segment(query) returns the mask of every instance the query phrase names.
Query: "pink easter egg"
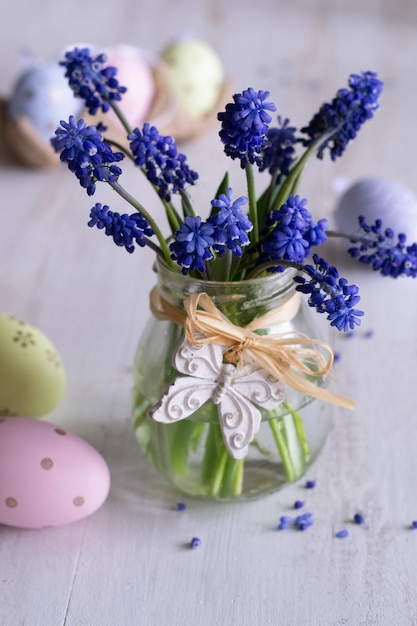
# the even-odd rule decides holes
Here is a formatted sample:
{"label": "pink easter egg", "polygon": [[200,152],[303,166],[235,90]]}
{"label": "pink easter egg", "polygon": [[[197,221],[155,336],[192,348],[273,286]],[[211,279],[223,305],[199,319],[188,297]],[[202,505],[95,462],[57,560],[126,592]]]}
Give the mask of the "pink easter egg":
{"label": "pink easter egg", "polygon": [[[155,96],[156,89],[152,66],[146,54],[140,50],[131,46],[123,45],[114,47],[107,52],[107,58],[106,65],[116,67],[118,72],[116,77],[120,85],[127,87],[127,91],[122,96],[121,101],[117,103],[124,115],[133,127],[141,125],[149,112]],[[109,120],[114,124],[122,128],[121,123],[111,109],[107,114]]]}
{"label": "pink easter egg", "polygon": [[107,464],[95,448],[75,434],[62,427],[42,421],[19,417],[0,417],[0,524],[16,527],[31,529],[68,524],[86,517],[96,511],[106,500],[110,486],[110,476]]}

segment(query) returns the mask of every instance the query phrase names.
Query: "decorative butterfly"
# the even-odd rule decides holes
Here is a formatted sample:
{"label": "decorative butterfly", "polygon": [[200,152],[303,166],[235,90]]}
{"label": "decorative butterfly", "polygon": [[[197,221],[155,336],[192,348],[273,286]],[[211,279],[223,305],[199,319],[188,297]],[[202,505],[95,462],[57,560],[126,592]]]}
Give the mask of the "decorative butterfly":
{"label": "decorative butterfly", "polygon": [[247,453],[249,445],[259,429],[262,416],[257,406],[269,410],[276,408],[284,398],[286,385],[268,374],[265,370],[249,365],[238,368],[231,364],[223,364],[223,353],[226,347],[215,344],[191,345],[185,337],[178,347],[173,360],[174,367],[184,376],[177,377],[162,397],[159,403],[150,408],[149,413],[154,420],[167,424],[187,418],[210,399],[217,405],[220,425],[225,445],[230,455],[236,459],[242,459]]}

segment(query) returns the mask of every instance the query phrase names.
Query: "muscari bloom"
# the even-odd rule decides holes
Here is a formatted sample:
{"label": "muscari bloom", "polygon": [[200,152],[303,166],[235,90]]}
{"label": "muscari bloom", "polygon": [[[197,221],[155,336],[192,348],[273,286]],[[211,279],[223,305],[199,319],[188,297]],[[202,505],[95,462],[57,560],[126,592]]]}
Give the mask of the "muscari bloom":
{"label": "muscari bloom", "polygon": [[157,128],[145,122],[142,130],[134,129],[133,133],[128,135],[131,150],[134,157],[135,164],[143,170],[148,179],[157,189],[160,197],[169,202],[171,193],[177,193],[185,188],[186,184],[193,185],[198,178],[198,174],[189,168],[185,155],[178,152],[174,139],[170,136],[161,136]]}
{"label": "muscari bloom", "polygon": [[104,138],[95,126],[87,126],[83,120],[77,120],[71,115],[68,122],[62,121],[55,132],[55,137],[51,138],[51,143],[56,152],[60,153],[60,160],[67,163],[68,169],[76,175],[82,187],[86,188],[88,196],[94,194],[96,181],[114,182],[123,171],[115,164],[123,159],[124,155],[120,152],[113,152],[109,145],[104,142]]}
{"label": "muscari bloom", "polygon": [[401,275],[408,276],[415,278],[417,275],[417,244],[406,245],[406,238],[405,234],[399,234],[396,239],[393,231],[389,228],[383,229],[383,225],[382,220],[376,220],[374,225],[368,225],[364,217],[360,215],[359,220],[359,225],[364,236],[359,238],[358,241],[352,240],[356,245],[349,248],[348,252],[353,258],[357,258],[362,263],[372,266],[373,270],[378,271],[384,276],[389,276],[396,278]]}
{"label": "muscari bloom", "polygon": [[321,137],[327,137],[318,148],[317,156],[322,159],[325,149],[329,148],[332,161],[342,155],[348,143],[356,137],[357,132],[365,121],[373,117],[374,112],[379,108],[379,97],[382,93],[383,83],[377,77],[377,73],[368,71],[360,74],[351,74],[349,80],[349,88],[340,89],[331,103],[324,103],[307,126],[301,129],[302,133],[306,134],[307,138],[300,139],[301,143],[308,147]]}
{"label": "muscari bloom", "polygon": [[118,71],[115,67],[109,66],[105,67],[106,54],[100,54],[96,56],[92,56],[88,48],[76,48],[65,53],[65,60],[61,61],[60,65],[64,66],[66,70],[65,75],[68,79],[69,85],[77,96],[84,100],[90,114],[95,115],[100,108],[104,113],[108,111],[110,107],[109,102],[121,101],[121,95],[127,91],[126,87],[120,86],[118,81],[115,77]]}
{"label": "muscari bloom", "polygon": [[268,170],[271,175],[275,177],[277,185],[281,182],[282,176],[287,176],[295,159],[295,146],[297,139],[295,134],[296,128],[289,125],[289,119],[282,120],[281,116],[278,116],[278,127],[269,128],[266,134],[266,144],[262,151],[262,162],[259,168],[260,171]]}
{"label": "muscari bloom", "polygon": [[215,242],[213,235],[215,229],[210,223],[202,221],[200,216],[187,216],[174,236],[175,241],[170,244],[171,258],[177,262],[182,268],[182,273],[186,275],[191,270],[197,270],[203,274],[205,271],[205,262],[214,258],[211,248]]}
{"label": "muscari bloom", "polygon": [[146,219],[138,212],[131,215],[110,211],[108,205],[102,205],[98,202],[91,210],[90,215],[89,227],[96,227],[100,229],[104,229],[105,234],[112,237],[114,242],[118,246],[124,246],[127,252],[131,253],[135,250],[134,242],[143,248],[146,244],[146,238],[154,234]]}
{"label": "muscari bloom", "polygon": [[253,229],[253,225],[245,213],[242,211],[241,206],[247,203],[248,199],[243,195],[232,202],[232,189],[228,187],[227,194],[219,194],[219,197],[211,201],[211,205],[219,210],[211,215],[208,221],[214,228],[213,236],[215,240],[215,244],[213,248],[218,254],[222,254],[226,248],[230,249],[235,256],[242,257],[242,250],[241,246],[245,246],[249,244],[249,239],[247,233]]}
{"label": "muscari bloom", "polygon": [[[312,246],[320,245],[326,241],[327,237],[325,231],[327,227],[327,220],[321,219],[318,223],[314,222],[310,213],[306,208],[307,200],[297,195],[290,195],[287,200],[279,209],[271,211],[267,218],[266,224],[273,229],[260,244],[260,262],[286,260],[301,264],[310,253]],[[271,271],[281,271],[282,267],[278,266]]]}
{"label": "muscari bloom", "polygon": [[338,270],[324,259],[314,253],[313,258],[314,266],[309,264],[303,266],[302,270],[309,278],[297,275],[294,279],[297,284],[296,290],[309,295],[308,304],[318,312],[327,314],[327,318],[332,326],[336,327],[339,331],[346,332],[360,325],[360,317],[364,315],[362,311],[354,308],[360,300],[358,285],[349,285],[347,279],[339,277]]}
{"label": "muscari bloom", "polygon": [[262,162],[261,151],[268,143],[265,137],[269,124],[272,119],[268,112],[276,110],[275,104],[266,101],[270,94],[266,90],[255,91],[252,87],[233,96],[234,102],[227,104],[224,112],[218,113],[217,117],[222,123],[219,135],[225,147],[225,153],[233,159],[240,159],[241,168],[245,168],[247,163],[255,163],[260,166]]}
{"label": "muscari bloom", "polygon": [[131,253],[135,250],[134,242],[142,248],[146,245],[146,237],[150,237],[154,234],[152,229],[144,217],[139,213],[133,213],[131,216],[126,213],[121,214],[110,210],[106,204],[102,205],[98,201],[91,210],[88,225],[92,228],[97,225],[97,228],[104,229],[105,234],[113,238],[114,243],[118,246],[124,246],[127,251]]}

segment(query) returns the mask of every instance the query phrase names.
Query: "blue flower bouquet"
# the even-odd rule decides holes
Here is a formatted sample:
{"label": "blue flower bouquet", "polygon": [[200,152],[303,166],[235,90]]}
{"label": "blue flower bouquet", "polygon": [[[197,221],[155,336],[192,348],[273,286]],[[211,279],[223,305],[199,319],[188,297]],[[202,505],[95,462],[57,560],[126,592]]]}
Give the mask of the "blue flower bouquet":
{"label": "blue flower bouquet", "polygon": [[[269,99],[270,92],[249,88],[237,94],[219,115],[219,134],[226,156],[239,163],[245,183],[245,195],[234,194],[227,172],[218,184],[206,215],[200,214],[193,205],[189,189],[199,180],[171,136],[161,136],[158,129],[145,122],[142,128],[131,128],[118,104],[126,90],[117,80],[117,69],[105,65],[105,55],[92,55],[89,49],[79,48],[67,52],[61,64],[76,95],[84,100],[90,114],[100,116],[95,126],[71,117],[57,128],[51,144],[91,197],[95,194],[97,181],[109,184],[133,211],[124,214],[98,202],[91,208],[88,226],[100,229],[130,254],[138,247],[149,246],[155,253],[158,281],[151,295],[152,317],[139,345],[135,367],[133,420],[137,438],[155,465],[177,488],[193,495],[225,500],[268,493],[302,476],[323,446],[330,423],[325,409],[330,403],[351,409],[354,403],[326,388],[334,357],[330,347],[318,337],[310,310],[323,314],[339,332],[353,331],[361,322],[359,287],[345,278],[316,251],[332,236],[348,242],[348,253],[384,276],[417,276],[417,247],[406,243],[405,235],[396,236],[379,221],[370,225],[361,217],[355,234],[331,231],[325,218],[315,222],[299,189],[304,168],[310,156],[339,158],[362,126],[378,110],[383,84],[373,71],[350,75],[347,87],[338,91],[332,102],[323,104],[307,125],[298,131],[288,119],[278,116],[272,125],[275,106]],[[149,209],[121,184],[121,161],[130,158],[154,190],[165,211],[169,231],[164,233]],[[106,137],[105,114],[111,108],[116,112],[126,131],[129,149]],[[268,182],[260,195],[255,190],[255,171],[266,172]]]}

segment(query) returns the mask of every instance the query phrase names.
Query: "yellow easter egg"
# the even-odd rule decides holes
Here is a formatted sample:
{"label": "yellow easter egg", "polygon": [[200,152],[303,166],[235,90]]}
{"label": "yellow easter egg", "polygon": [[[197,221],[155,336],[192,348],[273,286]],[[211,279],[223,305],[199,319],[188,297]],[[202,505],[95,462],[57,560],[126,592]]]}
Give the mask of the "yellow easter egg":
{"label": "yellow easter egg", "polygon": [[5,313],[0,313],[0,416],[8,416],[39,417],[48,413],[60,402],[65,389],[65,373],[59,355],[51,342],[40,330],[25,322]]}
{"label": "yellow easter egg", "polygon": [[171,44],[160,54],[167,67],[173,87],[181,105],[186,112],[196,118],[204,116],[211,112],[218,102],[224,83],[224,73],[221,61],[216,52],[206,43],[198,40],[190,39],[184,39]]}

